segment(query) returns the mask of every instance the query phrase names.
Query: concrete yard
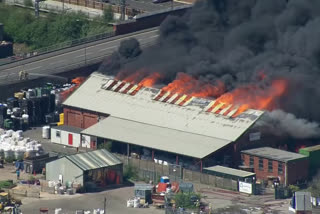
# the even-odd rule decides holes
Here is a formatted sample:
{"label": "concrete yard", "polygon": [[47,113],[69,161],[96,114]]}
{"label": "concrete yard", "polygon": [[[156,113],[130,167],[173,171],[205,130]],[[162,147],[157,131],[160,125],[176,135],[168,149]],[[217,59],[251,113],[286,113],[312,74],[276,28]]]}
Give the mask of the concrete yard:
{"label": "concrete yard", "polygon": [[89,210],[101,208],[103,208],[104,200],[105,196],[107,200],[107,214],[120,214],[124,213],[141,214],[163,214],[165,210],[160,210],[153,207],[147,208],[126,208],[126,200],[133,196],[134,188],[132,187],[125,187],[97,193],[92,193],[71,195],[52,195],[44,193],[42,194],[40,199],[26,198],[22,201],[23,205],[21,207],[23,214],[32,214],[39,213],[39,208],[42,207],[49,208],[50,211],[49,214],[53,214],[55,208],[62,208],[62,213],[75,213],[76,210]]}

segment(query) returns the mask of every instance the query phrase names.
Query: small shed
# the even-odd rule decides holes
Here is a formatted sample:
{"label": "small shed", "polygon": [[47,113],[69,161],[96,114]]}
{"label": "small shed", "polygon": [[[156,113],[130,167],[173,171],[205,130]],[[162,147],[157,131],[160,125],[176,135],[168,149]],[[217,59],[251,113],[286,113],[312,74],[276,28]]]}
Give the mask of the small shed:
{"label": "small shed", "polygon": [[74,155],[66,156],[59,159],[46,164],[46,180],[53,181],[59,181],[63,184],[67,184],[70,182],[78,183],[79,184],[89,191],[100,187],[105,187],[111,185],[117,184],[121,184],[123,179],[123,164],[117,157],[106,150],[102,149],[103,150],[97,150],[85,153],[82,153]]}
{"label": "small shed", "polygon": [[51,130],[51,142],[68,146],[75,147],[80,147],[81,143],[81,135],[80,133],[83,129],[76,127],[75,127],[64,125],[60,126],[52,127]]}
{"label": "small shed", "polygon": [[219,177],[221,177],[233,180],[238,181],[252,182],[255,178],[255,173],[245,171],[227,167],[216,165],[217,166],[208,167],[203,169],[203,172],[209,174]]}
{"label": "small shed", "polygon": [[309,157],[309,161],[310,165],[309,165],[310,167],[309,172],[311,176],[315,175],[317,171],[320,166],[320,145],[316,145],[314,146],[313,146],[302,148],[299,151],[299,153],[308,157]]}

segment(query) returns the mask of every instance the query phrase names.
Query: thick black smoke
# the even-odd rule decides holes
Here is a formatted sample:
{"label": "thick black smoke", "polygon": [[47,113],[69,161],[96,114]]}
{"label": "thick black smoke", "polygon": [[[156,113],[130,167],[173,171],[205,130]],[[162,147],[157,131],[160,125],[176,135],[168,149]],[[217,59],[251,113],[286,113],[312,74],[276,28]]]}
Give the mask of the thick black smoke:
{"label": "thick black smoke", "polygon": [[[169,17],[161,24],[159,44],[154,48],[146,50],[135,60],[121,67],[119,62],[117,71],[124,69],[128,72],[134,72],[142,68],[152,71],[161,72],[165,78],[163,80],[165,84],[175,79],[178,72],[183,72],[205,82],[213,83],[219,80],[224,82],[229,91],[246,84],[257,82],[257,78],[262,71],[268,76],[259,84],[266,85],[270,84],[270,80],[281,78],[287,79],[289,83],[287,94],[279,101],[279,105],[282,110],[293,114],[295,118],[303,118],[313,123],[309,128],[314,127],[313,121],[320,122],[320,69],[320,0],[204,0],[198,2],[191,11],[182,17]],[[106,72],[112,71],[102,66],[100,70]],[[290,114],[286,119],[293,121]],[[300,125],[306,124],[300,121]]]}

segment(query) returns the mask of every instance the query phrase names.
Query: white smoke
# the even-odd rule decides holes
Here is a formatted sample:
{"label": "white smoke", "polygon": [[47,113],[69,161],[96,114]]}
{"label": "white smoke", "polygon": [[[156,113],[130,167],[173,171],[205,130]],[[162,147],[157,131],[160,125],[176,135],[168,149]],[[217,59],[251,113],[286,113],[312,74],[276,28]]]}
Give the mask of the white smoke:
{"label": "white smoke", "polygon": [[287,113],[281,110],[276,110],[265,113],[261,120],[258,121],[257,126],[261,126],[267,129],[267,131],[279,136],[289,136],[295,138],[302,139],[306,139],[315,138],[320,136],[320,127],[318,123],[309,121],[305,119],[298,118],[294,115],[290,113]]}

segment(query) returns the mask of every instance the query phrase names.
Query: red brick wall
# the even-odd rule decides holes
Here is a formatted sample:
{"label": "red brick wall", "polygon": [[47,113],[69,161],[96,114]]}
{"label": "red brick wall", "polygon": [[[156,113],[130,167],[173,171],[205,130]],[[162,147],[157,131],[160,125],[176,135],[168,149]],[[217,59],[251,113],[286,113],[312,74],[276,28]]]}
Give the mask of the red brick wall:
{"label": "red brick wall", "polygon": [[65,125],[67,125],[81,128],[85,129],[97,123],[98,122],[99,114],[97,113],[90,112],[83,110],[73,109],[69,107],[65,107],[64,110],[64,115]]}
{"label": "red brick wall", "polygon": [[[269,176],[280,177],[280,183],[284,183],[285,179],[284,177],[285,171],[285,164],[283,164],[283,174],[278,174],[278,161],[273,160],[272,162],[273,168],[272,172],[269,172],[268,169],[268,159],[263,159],[263,166],[264,166],[263,170],[260,170],[259,167],[259,157],[255,157],[254,155],[254,171],[256,174],[256,178],[258,179],[267,181],[268,177]],[[250,164],[250,155],[244,154],[242,154],[242,155],[244,159],[244,164],[245,166],[249,166]]]}
{"label": "red brick wall", "polygon": [[[263,170],[259,170],[259,157],[254,156],[254,171],[256,174],[256,178],[259,179],[267,181],[268,180],[268,176],[280,177],[280,183],[283,184],[285,183],[285,179],[286,167],[288,167],[287,172],[287,179],[288,177],[287,185],[297,183],[297,181],[307,179],[308,175],[308,160],[305,160],[293,162],[289,162],[288,165],[284,163],[282,164],[283,168],[283,172],[282,175],[278,173],[278,161],[274,160],[272,162],[273,167],[273,171],[272,172],[268,172],[268,159],[263,158],[263,166],[264,166]],[[242,154],[242,158],[244,166],[250,166],[250,155],[244,154]]]}

